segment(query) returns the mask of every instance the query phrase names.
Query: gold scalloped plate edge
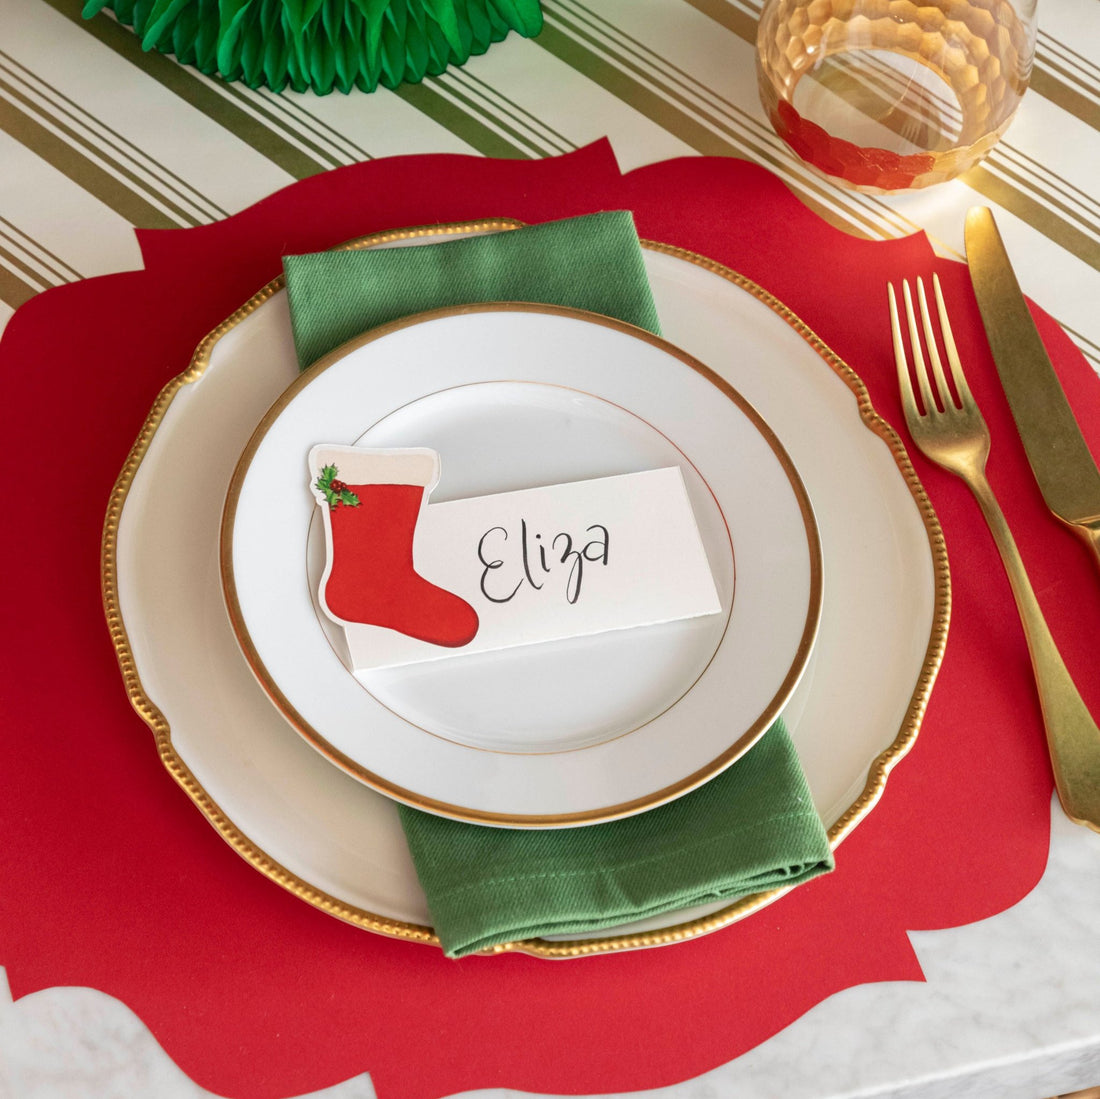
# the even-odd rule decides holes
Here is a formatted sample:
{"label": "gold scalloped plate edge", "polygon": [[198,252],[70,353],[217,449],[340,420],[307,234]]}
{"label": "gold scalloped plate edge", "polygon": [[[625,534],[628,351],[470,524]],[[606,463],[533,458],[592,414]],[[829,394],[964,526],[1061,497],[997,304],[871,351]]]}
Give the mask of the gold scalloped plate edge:
{"label": "gold scalloped plate edge", "polygon": [[[390,919],[349,904],[314,887],[276,861],[241,832],[208,793],[173,747],[169,722],[143,689],[118,602],[117,549],[120,520],[129,489],[156,433],[179,389],[200,379],[209,364],[214,347],[223,336],[285,287],[285,277],[278,275],[201,340],[187,368],[163,387],[145,420],[113,488],[105,518],[101,546],[101,591],[107,623],[129,702],[152,731],[161,762],[223,839],[260,873],[314,907],[358,927],[390,937],[438,946],[439,940],[431,927]],[[885,442],[920,511],[932,555],[935,581],[933,625],[920,674],[896,738],[872,763],[862,792],[827,832],[833,851],[875,807],[893,768],[909,751],[915,742],[945,650],[951,603],[950,578],[945,542],[939,520],[898,434],[875,410],[860,376],[790,309],[757,284],[714,260],[674,246],[644,239],[644,248],[688,261],[735,284],[763,303],[794,329],[853,392],[863,424]],[[562,959],[666,945],[696,938],[735,923],[786,894],[792,887],[781,888],[745,896],[713,914],[665,928],[625,936],[563,941],[535,939],[507,943],[485,950],[483,954],[523,953],[544,958]],[[523,226],[521,221],[504,218],[385,231],[347,242],[340,248],[355,249],[426,237],[509,230]]]}

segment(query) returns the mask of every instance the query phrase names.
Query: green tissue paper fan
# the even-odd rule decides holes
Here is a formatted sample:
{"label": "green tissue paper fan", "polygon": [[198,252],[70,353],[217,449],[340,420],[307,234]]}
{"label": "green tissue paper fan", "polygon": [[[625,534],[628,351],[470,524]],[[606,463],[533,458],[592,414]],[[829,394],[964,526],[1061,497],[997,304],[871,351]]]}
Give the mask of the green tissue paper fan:
{"label": "green tissue paper fan", "polygon": [[239,80],[253,88],[265,85],[278,92],[288,85],[295,91],[372,90],[380,84],[391,89],[404,82],[416,82],[481,53],[512,30],[531,38],[543,27],[539,0],[86,0],[82,15],[89,19],[104,8],[112,9],[119,22],[132,26],[145,49],[174,54],[180,62],[228,80]]}

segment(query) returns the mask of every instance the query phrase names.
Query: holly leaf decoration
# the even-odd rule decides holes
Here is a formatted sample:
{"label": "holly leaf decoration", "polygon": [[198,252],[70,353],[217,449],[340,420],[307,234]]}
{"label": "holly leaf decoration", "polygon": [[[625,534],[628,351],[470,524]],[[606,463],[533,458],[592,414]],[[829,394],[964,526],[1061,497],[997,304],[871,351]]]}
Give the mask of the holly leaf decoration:
{"label": "holly leaf decoration", "polygon": [[320,492],[332,510],[342,505],[356,507],[360,505],[359,497],[343,482],[338,479],[338,470],[334,463],[323,467],[315,484],[316,489]]}

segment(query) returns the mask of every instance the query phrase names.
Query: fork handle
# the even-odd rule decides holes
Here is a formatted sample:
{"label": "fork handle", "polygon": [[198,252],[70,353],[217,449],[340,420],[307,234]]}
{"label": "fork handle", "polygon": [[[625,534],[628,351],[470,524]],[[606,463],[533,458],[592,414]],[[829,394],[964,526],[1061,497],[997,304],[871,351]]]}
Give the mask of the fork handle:
{"label": "fork handle", "polygon": [[989,525],[1007,573],[1024,630],[1037,685],[1057,791],[1065,812],[1076,822],[1100,832],[1100,730],[1093,720],[1067,670],[1038,603],[1015,541],[999,504],[984,475],[975,470],[968,483]]}

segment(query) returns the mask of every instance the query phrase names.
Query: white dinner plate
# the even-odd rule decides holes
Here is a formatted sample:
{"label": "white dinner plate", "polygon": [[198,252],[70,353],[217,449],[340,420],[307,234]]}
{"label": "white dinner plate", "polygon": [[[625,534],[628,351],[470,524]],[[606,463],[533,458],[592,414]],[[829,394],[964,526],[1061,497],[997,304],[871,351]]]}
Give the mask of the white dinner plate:
{"label": "white dinner plate", "polygon": [[[695,359],[651,334],[605,317],[551,306],[491,305],[439,310],[385,325],[333,352],[293,383],[260,422],[230,483],[222,532],[222,577],[231,619],[247,660],[279,711],[323,754],[374,789],[423,810],[478,823],[541,828],[596,823],[643,811],[695,788],[742,755],[780,714],[806,667],[821,609],[821,562],[816,528],[803,485],[774,434],[737,392]],[[717,615],[353,675],[315,608],[316,568],[309,584],[308,533],[317,508],[308,483],[306,455],[321,442],[383,448],[430,447],[441,455],[443,473],[431,499],[441,501],[676,466],[682,473],[721,602]]]}
{"label": "white dinner plate", "polygon": [[[164,388],[121,474],[108,511],[103,550],[103,585],[112,635],[130,698],[153,730],[164,764],[222,836],[258,870],[308,902],[358,926],[413,941],[436,943],[394,803],[325,760],[276,712],[240,653],[221,595],[218,536],[224,494],[238,458],[263,413],[299,375],[281,278],[261,291],[201,343],[188,370]],[[826,581],[814,658],[787,710],[789,727],[815,802],[835,847],[873,809],[893,766],[913,745],[943,651],[949,603],[947,566],[938,523],[897,437],[873,412],[859,378],[777,301],[732,272],[706,259],[660,245],[646,245],[645,260],[665,336],[729,380],[771,426],[803,477],[818,522]],[[533,940],[510,947],[550,958],[683,941],[739,919],[781,894],[775,891],[603,931],[583,941]],[[415,243],[433,235],[416,230],[380,235],[366,244]],[[507,229],[515,223],[497,222],[482,227]]]}

